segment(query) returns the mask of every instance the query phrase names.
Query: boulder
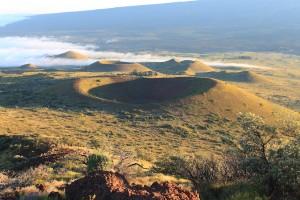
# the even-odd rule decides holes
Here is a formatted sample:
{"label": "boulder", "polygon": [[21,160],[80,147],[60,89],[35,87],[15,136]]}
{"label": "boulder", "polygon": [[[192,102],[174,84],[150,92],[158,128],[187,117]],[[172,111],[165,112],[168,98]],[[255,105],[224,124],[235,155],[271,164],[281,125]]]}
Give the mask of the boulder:
{"label": "boulder", "polygon": [[96,200],[200,200],[199,196],[197,193],[186,190],[174,184],[169,183],[165,183],[161,184],[156,182],[150,186],[132,185],[129,184],[123,175],[117,173],[102,171],[82,178],[75,181],[66,187],[66,199],[69,200],[89,200],[92,198]]}

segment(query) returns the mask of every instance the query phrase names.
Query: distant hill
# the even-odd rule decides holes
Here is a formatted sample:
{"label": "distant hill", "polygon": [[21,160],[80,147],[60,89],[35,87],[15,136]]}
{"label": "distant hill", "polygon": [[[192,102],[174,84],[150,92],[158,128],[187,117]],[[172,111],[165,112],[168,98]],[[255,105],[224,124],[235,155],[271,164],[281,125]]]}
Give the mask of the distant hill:
{"label": "distant hill", "polygon": [[219,0],[199,0],[199,1],[130,7],[78,12],[38,15],[0,28],[0,36],[14,35],[57,36],[61,38],[68,35],[68,41],[79,43],[91,43],[101,46],[101,50],[135,51],[156,50],[164,50],[180,52],[199,52],[256,51],[276,51],[292,53],[300,53],[300,27],[300,0],[294,0]]}
{"label": "distant hill", "polygon": [[25,72],[34,71],[42,70],[39,67],[39,66],[29,63],[27,64],[26,64],[16,67],[1,68],[1,70],[0,71],[7,74],[21,74]]}
{"label": "distant hill", "polygon": [[272,81],[267,78],[254,72],[249,71],[233,72],[221,71],[219,72],[210,72],[206,73],[198,74],[199,77],[204,77],[213,78],[226,81],[238,82],[255,83],[272,83],[270,82]]}
{"label": "distant hill", "polygon": [[152,70],[148,68],[142,65],[143,64],[125,62],[115,61],[110,61],[104,60],[102,61],[98,61],[88,66],[82,68],[83,71],[96,72],[121,72],[125,73],[138,72],[147,72]]}
{"label": "distant hill", "polygon": [[187,67],[186,71],[184,71],[188,74],[194,75],[198,73],[209,72],[215,71],[215,69],[210,66],[205,64],[199,60],[192,61],[186,60],[187,61],[182,61],[181,63],[182,65],[186,65]]}
{"label": "distant hill", "polygon": [[67,51],[67,52],[60,54],[52,56],[50,57],[59,58],[68,59],[81,60],[85,60],[89,59],[89,56],[79,52],[73,51]]}
{"label": "distant hill", "polygon": [[28,71],[34,70],[38,69],[38,66],[33,64],[32,64],[28,63],[30,64],[25,64],[17,68],[18,69]]}
{"label": "distant hill", "polygon": [[199,60],[192,61],[192,60],[179,61],[175,59],[172,59],[165,62],[143,63],[146,65],[146,66],[156,71],[167,74],[179,74],[194,75],[198,73],[208,72],[215,71],[213,68],[205,64]]}

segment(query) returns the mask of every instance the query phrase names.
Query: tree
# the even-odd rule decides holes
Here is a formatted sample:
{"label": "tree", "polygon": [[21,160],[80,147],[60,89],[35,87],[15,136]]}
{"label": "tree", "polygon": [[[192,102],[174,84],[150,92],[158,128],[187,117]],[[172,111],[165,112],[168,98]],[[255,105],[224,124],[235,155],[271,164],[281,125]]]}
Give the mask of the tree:
{"label": "tree", "polygon": [[262,118],[251,113],[247,113],[243,114],[239,114],[238,121],[242,128],[243,132],[239,142],[239,146],[240,150],[244,157],[244,163],[248,170],[251,174],[259,175],[265,174],[269,173],[271,166],[269,153],[273,146],[279,142],[278,137],[278,133],[277,129],[266,124]]}
{"label": "tree", "polygon": [[284,146],[275,151],[271,152],[272,173],[273,179],[277,180],[278,184],[277,189],[281,194],[282,196],[287,197],[295,197],[296,199],[300,199],[300,190],[299,192],[300,184],[300,139],[299,135],[296,139]]}
{"label": "tree", "polygon": [[[295,125],[297,123],[287,123],[283,124],[283,128],[280,129],[267,125],[262,118],[251,113],[239,114],[238,121],[241,126],[243,131],[239,144],[239,157],[240,167],[246,170],[250,177],[254,178],[254,180],[266,186],[266,194],[272,198],[273,197],[279,198],[280,194],[283,198],[287,195],[295,196],[296,192],[300,185],[300,146],[299,148],[300,141],[298,131]],[[282,143],[281,139],[285,136],[289,136],[287,143]],[[280,134],[280,130],[285,132]]]}

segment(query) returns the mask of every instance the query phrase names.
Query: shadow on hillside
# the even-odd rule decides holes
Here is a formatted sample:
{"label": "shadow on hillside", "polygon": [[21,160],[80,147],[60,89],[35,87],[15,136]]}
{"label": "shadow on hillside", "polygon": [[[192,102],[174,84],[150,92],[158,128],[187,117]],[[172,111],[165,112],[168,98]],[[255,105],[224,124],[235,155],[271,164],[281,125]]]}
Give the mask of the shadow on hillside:
{"label": "shadow on hillside", "polygon": [[176,78],[171,78],[137,79],[125,82],[106,85],[98,88],[93,89],[90,91],[93,95],[107,99],[114,100],[125,103],[138,105],[155,104],[162,104],[166,102],[171,102],[179,99],[184,98],[195,95],[203,94],[212,88],[216,85],[216,81],[209,79],[202,79],[187,77],[178,77]]}
{"label": "shadow on hillside", "polygon": [[[44,74],[37,74],[35,75],[16,77],[1,77],[0,82],[0,107],[11,108],[48,108],[56,110],[65,111],[83,112],[88,111],[103,111],[114,114],[123,118],[124,113],[130,113],[139,108],[135,106],[105,102],[82,95],[75,91],[74,86],[74,79],[55,79]],[[147,106],[143,106],[142,110],[148,110],[153,108],[147,108]]]}
{"label": "shadow on hillside", "polygon": [[46,153],[51,149],[51,144],[48,142],[40,140],[38,137],[28,137],[19,135],[11,136],[1,135],[0,138],[0,170],[20,170],[27,169],[33,166],[37,166],[43,163],[43,160],[37,159],[41,155]]}

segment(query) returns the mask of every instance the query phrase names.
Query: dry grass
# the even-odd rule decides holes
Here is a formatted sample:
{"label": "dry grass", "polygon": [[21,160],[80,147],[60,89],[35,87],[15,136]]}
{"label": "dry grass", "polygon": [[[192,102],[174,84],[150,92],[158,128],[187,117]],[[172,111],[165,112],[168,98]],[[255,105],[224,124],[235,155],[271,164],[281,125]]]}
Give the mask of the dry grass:
{"label": "dry grass", "polygon": [[[28,72],[21,74],[0,74],[0,124],[1,136],[21,136],[48,141],[56,145],[88,152],[104,152],[110,155],[115,159],[121,154],[126,153],[130,155],[133,161],[137,161],[149,167],[153,162],[166,156],[175,155],[187,156],[192,154],[206,156],[214,155],[218,156],[231,145],[239,136],[239,128],[233,120],[238,112],[253,112],[264,117],[275,120],[299,115],[295,112],[265,100],[268,99],[274,102],[279,102],[283,105],[299,100],[300,94],[300,84],[296,68],[292,68],[285,74],[283,68],[279,67],[270,71],[259,70],[255,72],[263,75],[277,83],[269,85],[257,83],[236,83],[241,89],[233,85],[219,81],[214,81],[214,85],[199,93],[186,94],[174,101],[163,102],[158,107],[145,105],[133,106],[118,105],[113,101],[103,101],[95,93],[91,94],[91,89],[114,83],[133,80],[135,78],[122,75],[117,76],[110,73],[86,72]],[[74,157],[67,157],[61,162],[46,164],[47,177],[42,176],[26,171],[23,179],[30,176],[35,177],[30,183],[51,182],[55,180],[68,181],[81,176],[84,171],[84,165]],[[165,180],[172,181],[186,185],[185,180],[180,180],[156,174],[152,175],[139,173],[139,176],[132,176],[131,182],[147,184],[157,180],[163,181]],[[0,150],[0,166],[3,167],[8,155],[6,150]],[[180,86],[172,84],[169,89],[180,93]],[[286,96],[285,102],[275,99],[275,95]],[[2,174],[0,178],[0,182],[7,182],[7,176]],[[294,74],[294,78],[289,80],[289,73]],[[287,105],[296,110],[295,104]],[[118,95],[130,94],[124,91]],[[203,82],[194,85],[201,87]],[[255,93],[263,98],[257,97],[251,93]],[[174,80],[174,76],[167,77]],[[255,58],[253,62],[259,62]],[[168,92],[166,88],[160,87]],[[153,81],[159,80],[154,78]]]}
{"label": "dry grass", "polygon": [[170,176],[169,176],[162,174],[154,174],[152,175],[148,175],[131,178],[128,179],[129,183],[133,184],[144,185],[150,186],[155,182],[167,182],[174,183],[188,187],[189,186],[191,186],[190,182],[188,180],[184,179],[180,179]]}
{"label": "dry grass", "polygon": [[221,72],[217,72],[201,73],[197,75],[200,77],[206,77],[213,78],[221,80],[234,82],[249,83],[253,83],[258,84],[256,83],[265,84],[272,84],[272,80],[271,80],[267,78],[262,75],[258,74],[254,72],[248,71],[241,71],[237,72],[227,71],[219,71]]}
{"label": "dry grass", "polygon": [[[247,69],[262,75],[273,82],[272,84],[268,84],[262,83],[254,84],[231,82],[263,98],[273,102],[292,109],[299,112],[300,110],[300,57],[295,55],[280,54],[272,53],[262,53],[248,52],[240,53],[236,52],[238,53],[212,54],[203,56],[204,59],[209,60],[218,60],[222,62],[237,63],[244,63],[268,67],[267,69]],[[244,69],[237,69],[240,70],[246,70]],[[247,58],[246,60],[243,58]]]}

